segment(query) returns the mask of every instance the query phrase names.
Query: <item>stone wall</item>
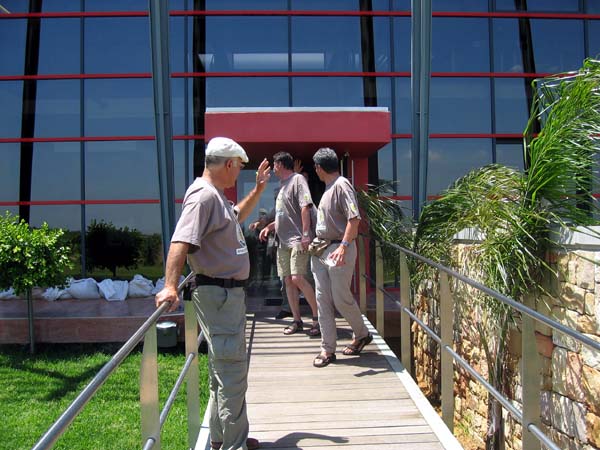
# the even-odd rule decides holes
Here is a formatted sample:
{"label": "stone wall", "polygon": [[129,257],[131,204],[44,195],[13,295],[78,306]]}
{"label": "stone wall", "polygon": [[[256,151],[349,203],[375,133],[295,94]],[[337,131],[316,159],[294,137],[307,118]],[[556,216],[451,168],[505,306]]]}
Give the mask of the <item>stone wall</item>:
{"label": "stone wall", "polygon": [[[536,328],[536,343],[539,355],[541,396],[540,401],[542,430],[562,449],[600,450],[600,353],[538,322]],[[571,235],[565,238],[568,251],[552,251],[547,260],[557,271],[559,277],[547,280],[551,295],[536,299],[536,307],[539,312],[600,342],[600,241],[592,242],[588,239]],[[461,369],[455,371],[455,431],[457,435],[469,436],[469,443],[465,448],[483,448],[488,416],[488,395],[486,390]],[[453,293],[459,303],[472,305],[468,308],[455,309],[455,350],[488,380],[488,369],[477,324],[485,323],[486,318],[483,309],[477,308],[477,292],[453,282]],[[439,347],[413,323],[413,339],[415,362],[415,378],[434,404],[439,400]],[[521,358],[521,336],[518,322],[507,335],[508,365],[503,388],[518,409],[522,409],[520,370]],[[437,281],[427,281],[418,288],[413,307],[421,319],[439,333]],[[503,410],[506,449],[521,449],[522,429],[507,412]],[[456,242],[455,256],[462,267],[468,268],[468,255],[478,244],[471,242]],[[476,280],[478,274],[469,274],[461,271]]]}

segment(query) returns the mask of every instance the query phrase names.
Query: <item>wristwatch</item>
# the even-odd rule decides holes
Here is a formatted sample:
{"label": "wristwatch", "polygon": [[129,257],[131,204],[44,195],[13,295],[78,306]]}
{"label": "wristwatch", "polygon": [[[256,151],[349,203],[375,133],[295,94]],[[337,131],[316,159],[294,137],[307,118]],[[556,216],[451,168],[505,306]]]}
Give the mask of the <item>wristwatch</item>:
{"label": "wristwatch", "polygon": [[308,231],[304,231],[306,232],[303,232],[303,237],[307,237],[309,236],[309,232]]}

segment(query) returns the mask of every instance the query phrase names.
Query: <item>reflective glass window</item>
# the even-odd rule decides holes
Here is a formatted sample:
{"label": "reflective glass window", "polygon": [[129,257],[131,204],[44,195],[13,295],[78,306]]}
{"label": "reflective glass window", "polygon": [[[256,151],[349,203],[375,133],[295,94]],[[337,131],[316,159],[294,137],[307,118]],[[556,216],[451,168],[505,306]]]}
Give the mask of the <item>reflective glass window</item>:
{"label": "reflective glass window", "polygon": [[[583,21],[576,20],[532,19],[531,28],[534,66],[537,73],[555,73],[572,70],[579,68],[584,56],[583,35]],[[523,72],[522,54],[518,20],[510,19],[495,19],[493,28],[494,32],[494,53],[495,71],[501,71]]]}
{"label": "reflective glass window", "polygon": [[393,101],[391,89],[392,87],[392,79],[385,77],[377,77],[376,80],[376,88],[377,96],[376,100],[375,105],[381,107],[387,107],[390,112],[393,110]]}
{"label": "reflective glass window", "polygon": [[[577,12],[579,9],[579,0],[527,0],[527,11],[532,12]],[[501,11],[515,11],[516,9],[514,0],[496,0],[496,10]]]}
{"label": "reflective glass window", "polygon": [[364,106],[364,99],[362,77],[325,77],[321,78],[305,77],[298,77],[293,79],[292,90],[292,106]]}
{"label": "reflective glass window", "polygon": [[[4,143],[0,145],[0,160],[3,162],[0,165],[0,202],[13,201],[19,201],[19,183],[20,161],[20,144],[16,143],[12,143],[8,144]],[[0,206],[0,211],[4,210],[5,206]]]}
{"label": "reflective glass window", "polygon": [[291,9],[294,10],[348,10],[355,11],[360,10],[358,0],[291,0]]}
{"label": "reflective glass window", "polygon": [[411,68],[411,25],[409,17],[393,18],[394,36],[394,42],[393,46],[394,56],[394,70],[401,72],[410,72]]}
{"label": "reflective glass window", "polygon": [[85,80],[85,136],[122,136],[155,135],[153,91],[151,79],[107,79],[105,80]]}
{"label": "reflective glass window", "polygon": [[523,147],[522,143],[514,142],[506,142],[498,141],[496,144],[496,162],[519,170],[523,171],[524,166],[523,151]]}
{"label": "reflective glass window", "polygon": [[0,137],[20,137],[21,133],[22,110],[23,100],[23,81],[0,81],[0,104],[3,105],[0,109]]}
{"label": "reflective glass window", "polygon": [[[34,227],[39,227],[45,222],[52,228],[60,228],[71,231],[79,231],[81,228],[81,205],[33,205],[30,209],[30,224]],[[74,263],[74,269],[78,270],[77,263]],[[72,251],[71,256],[74,256]]]}
{"label": "reflective glass window", "polygon": [[183,199],[186,190],[193,180],[191,172],[193,157],[193,142],[185,141],[173,141],[174,165],[174,181],[175,195],[176,199]]}
{"label": "reflective glass window", "polygon": [[490,81],[486,78],[431,78],[430,116],[430,133],[491,133],[491,110]]}
{"label": "reflective glass window", "polygon": [[452,183],[472,170],[483,166],[492,162],[491,139],[429,139],[429,145],[427,195],[438,195],[444,190],[448,188]]}
{"label": "reflective glass window", "polygon": [[251,1],[245,0],[206,0],[206,10],[287,10],[288,0],[255,0]]}
{"label": "reflective glass window", "polygon": [[97,18],[85,19],[85,35],[84,39],[85,51],[85,73],[130,73],[151,72],[151,62],[149,21],[147,17],[128,17],[124,18]]}
{"label": "reflective glass window", "polygon": [[192,71],[189,67],[191,61],[185,61],[189,53],[191,60],[191,39],[188,31],[187,42],[186,39],[186,31],[193,27],[186,27],[186,23],[190,20],[186,17],[170,17],[169,28],[169,46],[170,68],[170,72],[179,72]]}
{"label": "reflective glass window", "polygon": [[81,24],[80,19],[56,19],[50,20],[46,19],[41,22],[39,61],[38,73],[43,74],[55,74],[80,73],[80,38]]}
{"label": "reflective glass window", "polygon": [[355,17],[293,17],[292,22],[292,71],[363,71],[362,60],[360,19]]}
{"label": "reflective glass window", "polygon": [[380,193],[384,195],[396,195],[397,187],[395,181],[395,167],[393,157],[393,147],[391,143],[389,143],[377,151],[378,167],[378,184],[380,188]]}
{"label": "reflective glass window", "polygon": [[[13,19],[9,20],[2,20],[2,26],[0,26],[0,54],[4,56],[0,60],[0,75],[22,75],[24,72],[26,28],[27,28],[27,21],[19,19]],[[0,88],[3,86],[0,83]]]}
{"label": "reflective glass window", "polygon": [[[271,177],[262,195],[261,195],[258,203],[244,223],[244,225],[247,225],[258,219],[259,209],[264,208],[267,212],[271,211],[274,207],[276,192],[278,192],[279,186],[279,181],[277,177],[271,175]],[[237,196],[238,201],[246,197],[256,185],[256,175],[254,170],[242,170],[236,184]]]}
{"label": "reflective glass window", "polygon": [[488,11],[488,0],[432,0],[432,10],[435,11]]}
{"label": "reflective glass window", "polygon": [[206,55],[199,55],[207,72],[218,71],[288,71],[288,31],[287,18],[283,17],[207,17],[206,22]]}
{"label": "reflective glass window", "polygon": [[392,0],[392,10],[395,11],[410,11],[411,9],[411,0]]}
{"label": "reflective glass window", "polygon": [[600,55],[600,20],[589,20],[588,23],[588,56],[596,58]]}
{"label": "reflective glass window", "polygon": [[412,196],[412,172],[411,139],[394,139],[396,158],[396,195],[401,196]]}
{"label": "reflective glass window", "polygon": [[85,0],[85,9],[88,11],[148,11],[148,4],[147,0]]}
{"label": "reflective glass window", "polygon": [[[80,142],[52,142],[50,143],[34,143],[31,188],[31,200],[81,200],[81,191]],[[60,177],[60,182],[56,181]]]}
{"label": "reflective glass window", "polygon": [[583,20],[539,20],[532,20],[532,31],[534,43],[534,48],[536,71],[543,73],[554,73],[566,71],[575,70],[579,68],[584,58],[583,31]]}
{"label": "reflective glass window", "polygon": [[35,133],[36,137],[57,137],[80,136],[80,102],[79,98],[81,80],[41,80],[37,82],[37,95],[35,125]]}
{"label": "reflective glass window", "polygon": [[130,229],[135,229],[145,234],[161,233],[161,217],[159,203],[154,204],[149,204],[99,205],[86,205],[86,223],[88,228],[94,219],[98,222],[103,221],[113,224],[117,228],[127,227]]}
{"label": "reflective glass window", "polygon": [[411,133],[411,117],[412,113],[411,100],[411,79],[407,77],[405,78],[395,78],[394,108],[395,106],[394,115],[394,126],[393,133]]}
{"label": "reflective glass window", "polygon": [[600,13],[600,1],[596,0],[586,0],[586,12],[591,13]]}
{"label": "reflective glass window", "polygon": [[522,133],[526,126],[529,116],[529,107],[527,101],[525,89],[525,83],[531,83],[530,79],[510,79],[494,78],[495,98],[495,131],[498,133]]}
{"label": "reflective glass window", "polygon": [[[490,68],[489,45],[489,35],[488,18],[432,18],[432,58],[431,63],[432,71],[451,72],[489,72]],[[457,30],[461,30],[460,34]]]}
{"label": "reflective glass window", "polygon": [[174,136],[188,134],[186,128],[186,118],[185,111],[186,107],[185,88],[187,80],[182,78],[171,78],[171,83],[170,87],[172,100],[171,104],[172,112],[172,132]]}
{"label": "reflective glass window", "polygon": [[250,107],[289,106],[289,94],[288,79],[284,77],[239,77],[241,78],[232,77],[230,78],[208,78],[206,81],[206,107]]}
{"label": "reflective glass window", "polygon": [[391,38],[390,33],[390,27],[391,21],[387,18],[374,18],[373,23],[373,31],[374,59],[375,71],[386,72],[391,70],[391,57],[390,42]]}
{"label": "reflective glass window", "polygon": [[[81,2],[72,0],[46,0],[41,2],[42,8],[42,12],[51,12],[74,11],[79,11]],[[29,1],[23,0],[3,0],[0,4],[1,8],[0,9],[2,13],[8,12],[11,13],[29,13]]]}
{"label": "reflective glass window", "polygon": [[158,199],[159,195],[157,179],[156,144],[152,141],[118,141],[114,142],[85,142],[85,177],[86,199],[91,200]]}

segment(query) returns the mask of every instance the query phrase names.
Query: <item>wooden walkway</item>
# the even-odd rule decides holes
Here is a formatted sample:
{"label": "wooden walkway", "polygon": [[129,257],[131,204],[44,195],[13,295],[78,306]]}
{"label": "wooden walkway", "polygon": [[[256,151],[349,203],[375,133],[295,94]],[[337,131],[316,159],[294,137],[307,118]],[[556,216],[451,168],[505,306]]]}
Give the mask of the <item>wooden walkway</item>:
{"label": "wooden walkway", "polygon": [[[250,424],[250,435],[261,441],[261,448],[274,450],[285,449],[330,450],[335,447],[351,450],[387,449],[392,450],[422,450],[457,449],[461,447],[433,409],[393,353],[368,322],[366,322],[376,339],[358,356],[343,356],[340,349],[351,340],[348,324],[338,318],[338,361],[324,368],[313,368],[312,361],[319,352],[320,339],[309,338],[304,332],[289,336],[283,336],[284,322],[256,315],[250,315],[247,329],[250,363],[247,399]],[[195,450],[209,450],[207,417],[205,418]]]}

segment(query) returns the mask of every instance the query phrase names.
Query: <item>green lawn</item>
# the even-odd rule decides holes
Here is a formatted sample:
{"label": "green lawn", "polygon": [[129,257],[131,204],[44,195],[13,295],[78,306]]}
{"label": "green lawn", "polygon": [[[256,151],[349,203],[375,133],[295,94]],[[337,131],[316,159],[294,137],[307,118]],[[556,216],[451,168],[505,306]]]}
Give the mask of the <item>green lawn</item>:
{"label": "green lawn", "polygon": [[[26,346],[0,345],[0,449],[30,449],[118,349],[120,345],[78,344],[40,345],[36,349],[36,355],[30,355]],[[54,448],[73,450],[124,450],[141,448],[139,392],[139,375],[141,356],[141,347],[134,351],[113,373],[58,441]],[[161,436],[162,449],[178,449],[187,448],[187,414],[184,382],[163,429]],[[183,347],[179,346],[171,351],[159,350],[159,378],[161,409],[184,363],[185,357]],[[207,377],[207,358],[205,354],[200,354],[201,406],[200,417],[203,417],[208,398]]]}

